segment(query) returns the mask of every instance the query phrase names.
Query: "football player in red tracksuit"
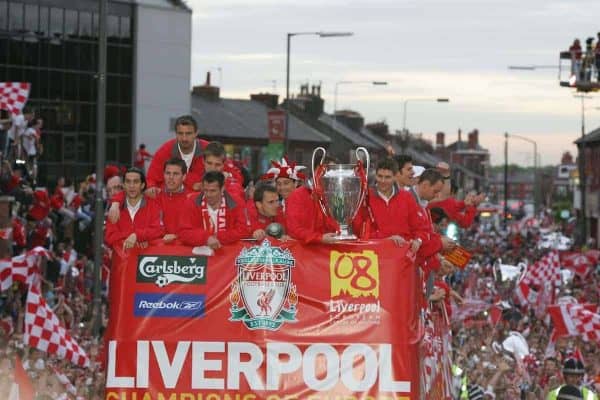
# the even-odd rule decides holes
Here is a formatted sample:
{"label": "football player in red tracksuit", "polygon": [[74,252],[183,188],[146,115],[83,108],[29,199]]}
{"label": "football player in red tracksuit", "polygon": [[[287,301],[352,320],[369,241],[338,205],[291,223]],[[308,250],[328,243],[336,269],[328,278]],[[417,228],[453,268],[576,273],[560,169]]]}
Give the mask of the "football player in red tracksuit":
{"label": "football player in red tracksuit", "polygon": [[[198,130],[196,120],[191,116],[181,116],[175,121],[176,138],[166,142],[156,151],[148,169],[148,189],[146,194],[154,197],[164,184],[163,175],[163,170],[165,162],[172,158],[180,158],[185,161],[187,168],[186,178],[184,184],[187,190],[192,191],[200,191],[202,186],[202,178],[205,172],[203,157],[204,150],[210,142],[197,138]],[[224,170],[233,174],[240,173],[233,164],[229,163],[225,165]]]}
{"label": "football player in red tracksuit", "polygon": [[302,186],[293,191],[286,201],[286,208],[285,217],[288,234],[293,238],[301,241],[306,244],[313,243],[332,243],[336,241],[337,232],[339,228],[338,224],[323,213],[317,201],[313,196],[313,191],[306,186]]}
{"label": "football player in red tracksuit", "polygon": [[[166,231],[162,241],[168,243],[177,239],[177,232],[179,229],[180,214],[183,212],[187,198],[190,193],[185,188],[183,184],[187,171],[185,162],[177,157],[166,161],[164,168],[164,186],[154,199],[149,200],[157,203],[161,211],[161,219]],[[123,191],[111,198],[112,203],[108,215],[111,222],[115,223],[119,220],[120,216],[119,210],[126,196]]]}
{"label": "football player in red tracksuit", "polygon": [[143,193],[145,186],[145,177],[143,171],[133,167],[127,170],[125,174],[124,184],[126,197],[120,209],[120,216],[117,223],[113,223],[108,220],[106,221],[105,236],[105,242],[114,249],[117,246],[122,246],[124,250],[130,249],[137,245],[141,247],[147,246],[148,242],[160,238],[164,235],[164,228],[161,221],[160,214],[160,209],[156,201],[149,201]]}
{"label": "football player in red tracksuit", "polygon": [[427,257],[421,265],[425,271],[427,277],[432,270],[438,270],[440,263],[437,253],[442,251],[446,252],[452,250],[456,245],[452,240],[435,232],[429,211],[426,207],[426,203],[434,199],[444,186],[444,182],[442,174],[434,169],[427,169],[419,176],[417,185],[415,187],[415,193],[418,199],[416,214],[418,222],[417,225],[419,227],[417,235],[424,237],[421,254],[433,254],[433,256]]}
{"label": "football player in red tracksuit", "polygon": [[243,199],[235,198],[224,190],[225,177],[223,173],[215,171],[205,173],[202,182],[202,193],[190,196],[186,201],[185,209],[181,216],[178,237],[184,244],[192,246],[201,246],[206,245],[215,250],[223,245],[232,243],[249,236],[245,207]]}
{"label": "football player in red tracksuit", "polygon": [[[277,223],[281,224],[285,231],[285,221],[279,201],[278,193],[275,187],[264,182],[257,185],[254,193],[252,211],[248,210],[250,226],[250,232],[253,238],[260,241],[266,237],[265,228],[272,223]],[[284,234],[280,240],[286,240],[290,237]]]}
{"label": "football player in red tracksuit", "polygon": [[207,172],[213,171],[222,172],[225,177],[224,187],[227,192],[234,197],[240,198],[244,199],[245,195],[243,184],[243,176],[233,163],[233,162],[227,159],[225,149],[221,142],[214,141],[207,144],[203,153],[204,171]]}
{"label": "football player in red tracksuit", "polygon": [[207,141],[197,138],[198,132],[197,124],[194,118],[190,116],[180,116],[175,122],[176,138],[167,141],[157,150],[149,166],[147,175],[147,194],[153,197],[160,189],[164,183],[163,171],[165,162],[172,158],[179,158],[185,161],[187,168],[186,178],[184,182],[186,189],[193,191],[199,191],[201,187],[201,180],[204,173],[204,166],[202,158],[203,150],[208,143]]}
{"label": "football player in red tracksuit", "polygon": [[290,162],[287,157],[284,156],[281,162],[271,161],[272,166],[260,179],[264,181],[274,181],[281,203],[283,212],[285,216],[287,205],[287,200],[294,190],[301,186],[302,182],[307,178],[305,176],[301,171],[307,167],[298,165],[294,162]]}

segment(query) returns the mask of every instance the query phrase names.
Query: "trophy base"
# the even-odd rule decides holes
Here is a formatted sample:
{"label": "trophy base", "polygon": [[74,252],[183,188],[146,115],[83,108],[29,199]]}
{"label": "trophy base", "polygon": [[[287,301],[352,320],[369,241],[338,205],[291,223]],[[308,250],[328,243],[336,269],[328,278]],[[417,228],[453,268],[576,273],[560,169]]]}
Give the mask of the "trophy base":
{"label": "trophy base", "polygon": [[341,234],[334,237],[335,240],[343,241],[352,240],[358,240],[358,237],[352,234]]}

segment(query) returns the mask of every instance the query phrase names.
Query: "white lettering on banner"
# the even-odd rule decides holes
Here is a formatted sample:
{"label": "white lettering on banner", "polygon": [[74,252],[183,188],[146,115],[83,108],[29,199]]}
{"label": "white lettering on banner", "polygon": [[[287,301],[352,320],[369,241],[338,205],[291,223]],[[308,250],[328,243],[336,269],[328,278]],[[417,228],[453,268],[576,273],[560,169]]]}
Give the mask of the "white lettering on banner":
{"label": "white lettering on banner", "polygon": [[176,351],[172,363],[169,362],[169,358],[163,341],[152,341],[152,346],[154,350],[161,375],[165,384],[165,388],[171,389],[176,387],[184,362],[190,346],[190,341],[182,341],[178,342]]}
{"label": "white lettering on banner", "polygon": [[192,376],[191,389],[224,389],[224,383],[223,379],[213,378],[205,378],[204,371],[220,371],[222,368],[222,362],[219,360],[207,360],[205,357],[205,353],[214,352],[220,353],[224,352],[225,346],[225,342],[192,342]]}
{"label": "white lettering on banner", "polygon": [[[331,344],[310,344],[303,353],[297,345],[291,343],[273,342],[266,344],[266,356],[260,347],[253,343],[245,342],[220,342],[182,341],[178,343],[171,362],[164,341],[137,341],[136,376],[116,376],[117,356],[117,341],[111,340],[108,344],[107,388],[148,388],[149,378],[150,347],[155,357],[165,388],[176,388],[187,357],[191,357],[192,366],[190,388],[195,389],[235,390],[240,388],[240,376],[243,375],[251,390],[263,390],[276,391],[281,389],[280,381],[283,374],[289,374],[301,370],[304,383],[310,389],[316,391],[329,391],[341,381],[349,390],[364,392],[371,390],[378,381],[378,391],[408,393],[412,387],[410,381],[394,380],[392,369],[393,349],[391,344],[368,345],[364,344],[350,344],[340,353]],[[316,361],[319,356],[325,357],[326,369],[324,377],[316,377]],[[224,353],[226,348],[227,370],[223,370],[222,360],[206,358],[207,353]],[[357,358],[362,360],[364,375],[359,380],[353,373]],[[226,378],[205,378],[206,371],[226,372]],[[266,384],[264,384],[258,372],[266,362]],[[242,354],[251,356],[248,361],[242,361]],[[189,386],[185,382],[181,386]]]}
{"label": "white lettering on banner", "polygon": [[[247,382],[251,390],[264,390],[264,385],[258,371],[264,360],[264,356],[260,347],[252,343],[243,343],[230,342],[228,345],[228,357],[239,361],[234,363],[228,362],[228,369],[227,374],[228,378],[227,385],[228,389],[235,390],[240,389],[240,374],[244,375]],[[250,354],[250,360],[246,362],[241,361],[241,354]]]}
{"label": "white lettering on banner", "polygon": [[[138,341],[137,346],[138,350],[137,353],[137,365],[148,365],[150,352],[149,351],[149,341]],[[148,368],[142,369],[137,368],[136,373],[136,387],[141,388],[148,388],[149,382],[149,372]]]}
{"label": "white lettering on banner", "polygon": [[[334,388],[338,380],[340,374],[339,370],[340,362],[338,353],[334,347],[328,344],[312,344],[306,351],[304,355],[303,366],[303,378],[307,385],[309,387],[315,390],[324,391],[330,390]],[[326,360],[326,374],[324,378],[320,379],[316,376],[316,360],[318,355],[323,355]]]}

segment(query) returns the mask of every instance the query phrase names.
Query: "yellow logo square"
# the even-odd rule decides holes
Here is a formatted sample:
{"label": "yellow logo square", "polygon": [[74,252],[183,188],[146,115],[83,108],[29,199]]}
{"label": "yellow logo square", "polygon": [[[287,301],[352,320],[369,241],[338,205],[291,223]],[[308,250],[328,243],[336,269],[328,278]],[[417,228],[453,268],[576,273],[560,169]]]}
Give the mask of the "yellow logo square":
{"label": "yellow logo square", "polygon": [[332,297],[343,295],[354,297],[364,297],[371,296],[377,298],[379,297],[379,276],[378,255],[372,250],[365,250],[361,252],[340,252],[333,250],[330,254],[330,271],[331,293]]}

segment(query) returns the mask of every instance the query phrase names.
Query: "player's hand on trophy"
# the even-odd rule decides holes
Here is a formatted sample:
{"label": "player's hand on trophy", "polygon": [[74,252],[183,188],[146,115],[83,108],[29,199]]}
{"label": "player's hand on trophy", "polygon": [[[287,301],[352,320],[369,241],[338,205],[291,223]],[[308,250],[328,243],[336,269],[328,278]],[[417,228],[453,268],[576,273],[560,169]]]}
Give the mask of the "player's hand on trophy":
{"label": "player's hand on trophy", "polygon": [[206,245],[213,249],[217,249],[221,247],[221,245],[218,239],[214,236],[210,236],[207,240]]}
{"label": "player's hand on trophy", "polygon": [[266,233],[265,230],[261,229],[258,229],[253,232],[252,237],[256,240],[260,241],[264,239],[266,237]]}
{"label": "player's hand on trophy", "polygon": [[451,239],[445,236],[442,236],[441,239],[443,248],[443,252],[447,253],[455,249],[456,247],[456,243]]}
{"label": "player's hand on trophy", "polygon": [[335,233],[324,233],[321,240],[322,243],[333,243],[337,242],[336,236],[338,235]]}
{"label": "player's hand on trophy", "polygon": [[388,239],[392,240],[396,245],[401,246],[405,244],[406,242],[406,240],[402,237],[398,235],[393,235],[388,238]]}
{"label": "player's hand on trophy", "polygon": [[119,220],[120,216],[119,203],[117,202],[112,202],[108,212],[108,219],[110,223],[116,224]]}

